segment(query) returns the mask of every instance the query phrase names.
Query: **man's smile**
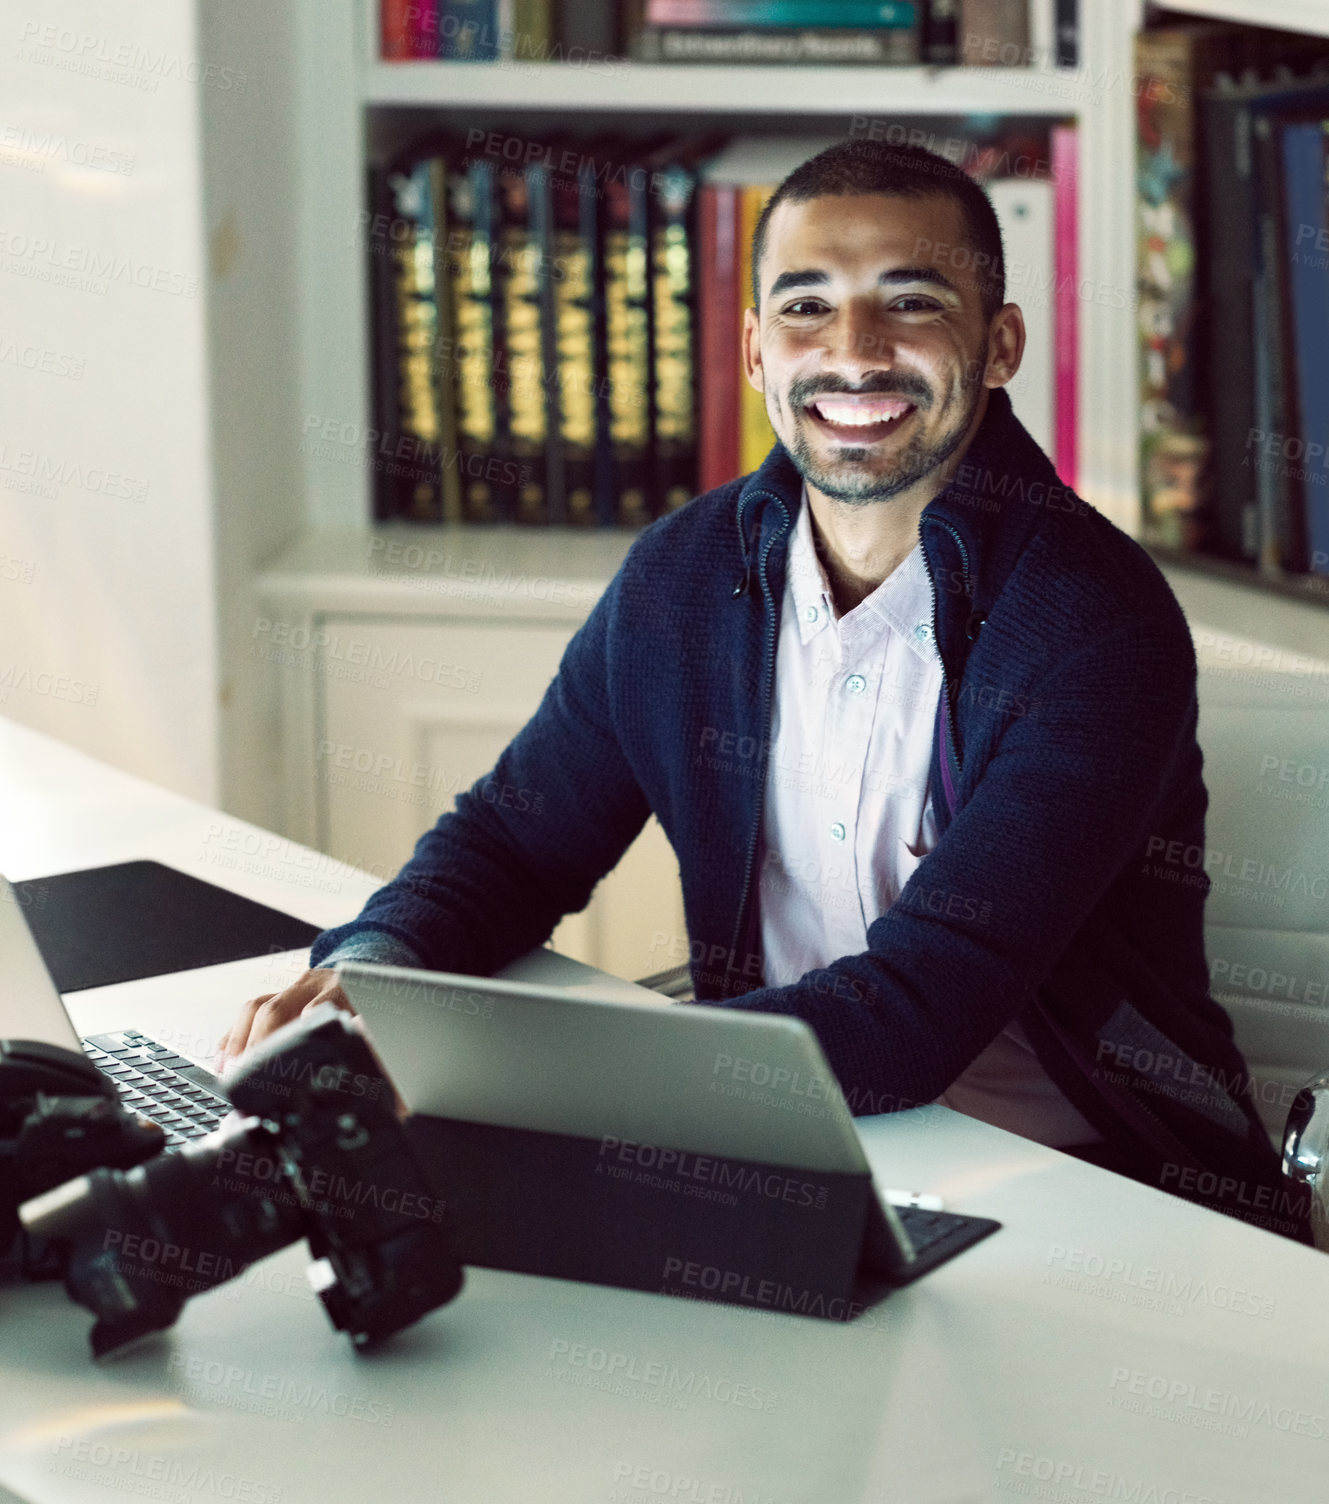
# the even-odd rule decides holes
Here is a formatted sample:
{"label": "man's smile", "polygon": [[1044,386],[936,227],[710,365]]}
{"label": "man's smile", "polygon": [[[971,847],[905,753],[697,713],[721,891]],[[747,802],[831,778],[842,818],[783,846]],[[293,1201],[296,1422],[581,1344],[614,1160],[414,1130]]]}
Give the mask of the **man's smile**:
{"label": "man's smile", "polygon": [[907,425],[917,409],[915,404],[902,396],[878,393],[850,393],[834,392],[814,397],[803,405],[804,411],[818,429],[830,438],[857,445],[872,444]]}

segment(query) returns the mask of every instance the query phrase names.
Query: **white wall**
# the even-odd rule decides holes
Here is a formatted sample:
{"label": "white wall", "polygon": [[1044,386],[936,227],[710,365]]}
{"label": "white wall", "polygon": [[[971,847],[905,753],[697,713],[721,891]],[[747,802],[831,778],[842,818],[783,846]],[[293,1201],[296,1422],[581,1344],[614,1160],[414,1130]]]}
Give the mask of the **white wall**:
{"label": "white wall", "polygon": [[199,97],[205,90],[218,96],[237,80],[200,76],[191,7],[174,0],[0,0],[0,712],[180,791],[211,801],[218,784],[215,604],[205,325],[206,282],[199,185]]}

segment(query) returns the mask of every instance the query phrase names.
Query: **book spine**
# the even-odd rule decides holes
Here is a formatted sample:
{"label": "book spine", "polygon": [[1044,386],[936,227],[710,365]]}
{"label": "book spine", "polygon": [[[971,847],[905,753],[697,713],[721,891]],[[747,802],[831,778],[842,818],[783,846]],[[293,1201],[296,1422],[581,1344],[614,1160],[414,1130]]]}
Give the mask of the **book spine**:
{"label": "book spine", "polygon": [[502,344],[506,382],[506,423],[502,446],[507,490],[505,511],[516,522],[540,526],[550,520],[548,484],[548,386],[546,366],[546,281],[549,269],[546,206],[548,177],[542,164],[534,164],[523,172],[503,173],[498,180],[500,201],[503,206],[495,278],[495,318]]}
{"label": "book spine", "polygon": [[958,62],[958,0],[924,0],[919,21],[919,45],[920,61],[926,64],[940,66],[952,66]]}
{"label": "book spine", "polygon": [[632,172],[614,175],[606,184],[607,227],[604,238],[603,263],[610,449],[613,461],[613,519],[618,526],[639,527],[650,520],[651,381],[648,243],[644,195],[631,188]]}
{"label": "book spine", "polygon": [[593,171],[585,168],[572,177],[564,175],[554,178],[553,278],[557,407],[554,429],[562,470],[565,521],[575,527],[593,526],[597,520],[595,485],[598,410],[596,289],[598,280],[596,233],[597,195]]}
{"label": "book spine", "polygon": [[1074,125],[1057,124],[1051,130],[1051,160],[1054,188],[1054,227],[1056,375],[1056,441],[1055,466],[1063,482],[1072,490],[1076,489],[1078,462],[1078,368],[1079,364],[1078,283],[1078,135]]}
{"label": "book spine", "polygon": [[980,66],[1027,66],[1031,63],[1028,0],[959,0],[958,53],[961,64]]}
{"label": "book spine", "polygon": [[415,0],[381,0],[380,11],[380,54],[383,61],[402,61],[412,57],[412,27],[409,13]]}
{"label": "book spine", "polygon": [[551,0],[513,0],[513,8],[511,32],[504,40],[503,56],[518,62],[537,62],[549,60],[552,38],[551,18]]}
{"label": "book spine", "polygon": [[[1256,195],[1256,254],[1252,296],[1255,383],[1254,402],[1256,428],[1263,434],[1292,434],[1294,419],[1289,410],[1286,362],[1290,353],[1285,338],[1284,311],[1289,301],[1280,242],[1285,209],[1282,201],[1283,171],[1278,130],[1268,116],[1256,113],[1253,124]],[[1257,565],[1263,574],[1279,575],[1294,492],[1286,461],[1270,463],[1248,434],[1244,464],[1254,467],[1258,516]]]}
{"label": "book spine", "polygon": [[441,521],[443,513],[441,467],[438,447],[443,433],[434,370],[438,331],[433,232],[428,213],[429,164],[421,161],[408,169],[392,173],[388,180],[393,193],[395,216],[402,233],[392,243],[393,274],[392,283],[397,378],[397,411],[401,441],[394,447],[388,469],[397,476],[397,514],[415,522]]}
{"label": "book spine", "polygon": [[554,41],[561,54],[601,58],[614,55],[620,40],[617,29],[613,0],[561,0],[554,29]]}
{"label": "book spine", "polygon": [[1284,562],[1288,568],[1329,575],[1329,338],[1329,149],[1329,119],[1290,125],[1284,131],[1283,148],[1286,195],[1284,252],[1288,273],[1297,423],[1284,429],[1287,439],[1273,446],[1281,450],[1280,463],[1297,471],[1293,495],[1299,504],[1289,523]]}
{"label": "book spine", "polygon": [[494,173],[489,163],[473,162],[450,179],[448,249],[452,274],[451,301],[454,346],[450,350],[456,419],[458,462],[462,517],[467,522],[486,523],[501,520],[503,466],[497,457],[502,417],[499,388],[499,358],[494,319],[495,207]]}
{"label": "book spine", "polygon": [[1136,37],[1134,63],[1137,97],[1136,185],[1136,246],[1140,407],[1140,449],[1141,535],[1147,543],[1183,549],[1199,548],[1211,490],[1211,455],[1206,416],[1207,320],[1200,315],[1205,291],[1199,269],[1203,266],[1209,238],[1202,225],[1201,148],[1198,113],[1198,93],[1230,58],[1230,36],[1185,26],[1142,31]]}
{"label": "book spine", "polygon": [[[742,353],[739,345],[729,357],[737,367],[740,399],[740,440],[739,473],[746,474],[758,468],[777,440],[766,412],[765,396],[748,382],[742,363]],[[740,308],[745,309],[752,304],[751,276],[751,245],[756,223],[767,200],[774,191],[774,186],[747,185],[740,189],[739,245],[741,257]]]}
{"label": "book spine", "polygon": [[410,27],[410,56],[415,59],[434,58],[438,55],[440,18],[439,7],[440,0],[410,0],[407,11]]}
{"label": "book spine", "polygon": [[1204,100],[1206,223],[1214,228],[1207,241],[1208,327],[1221,332],[1223,370],[1214,374],[1209,397],[1209,419],[1215,483],[1202,546],[1225,557],[1254,564],[1259,554],[1259,507],[1255,473],[1248,460],[1247,437],[1255,425],[1255,339],[1253,295],[1256,261],[1256,220],[1253,173],[1253,112],[1248,102],[1215,94]]}
{"label": "book spine", "polygon": [[392,454],[401,432],[397,400],[398,389],[395,243],[396,235],[410,226],[399,226],[386,170],[370,167],[368,197],[371,229],[365,246],[369,257],[369,283],[371,291],[372,387],[373,434],[367,460],[371,467],[374,516],[379,521],[395,518],[399,511],[396,478],[390,467]]}
{"label": "book spine", "polygon": [[448,216],[449,167],[444,157],[436,156],[426,164],[427,198],[427,224],[432,244],[435,299],[435,339],[429,366],[439,418],[438,448],[440,476],[440,519],[449,523],[462,521],[459,451],[452,360],[456,339],[456,321],[452,300],[451,229]]}
{"label": "book spine", "polygon": [[919,23],[915,0],[647,0],[644,19],[649,25],[709,28],[782,27],[811,28],[889,28],[914,27]]}
{"label": "book spine", "polygon": [[654,472],[656,513],[673,512],[690,501],[696,492],[697,452],[694,315],[694,226],[695,175],[685,167],[674,164],[653,175],[651,241],[655,441]]}
{"label": "book spine", "polygon": [[1056,0],[1054,16],[1055,36],[1055,63],[1058,68],[1078,69],[1080,56],[1080,21],[1079,10],[1080,0]]}
{"label": "book spine", "polygon": [[439,15],[439,56],[452,61],[493,61],[499,57],[500,32],[498,0],[441,0]]}
{"label": "book spine", "polygon": [[739,475],[740,399],[741,370],[737,352],[746,297],[741,294],[738,234],[739,192],[734,186],[706,184],[698,194],[698,251],[699,273],[697,328],[699,332],[699,490],[705,492]]}
{"label": "book spine", "polygon": [[854,30],[813,29],[777,31],[685,29],[645,27],[636,33],[631,55],[641,62],[777,65],[906,65],[918,62],[919,35],[915,27]]}

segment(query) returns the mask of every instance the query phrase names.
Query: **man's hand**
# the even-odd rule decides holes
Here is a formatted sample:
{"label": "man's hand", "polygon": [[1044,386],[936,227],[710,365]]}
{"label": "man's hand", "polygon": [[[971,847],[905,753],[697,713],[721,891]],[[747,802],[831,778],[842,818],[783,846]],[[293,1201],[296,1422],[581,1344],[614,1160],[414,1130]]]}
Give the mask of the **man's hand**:
{"label": "man's hand", "polygon": [[219,1041],[216,1073],[220,1075],[228,1062],[320,1002],[330,1002],[349,1013],[355,1012],[336,981],[336,971],[329,968],[310,969],[282,992],[260,995],[245,1004],[230,1031]]}

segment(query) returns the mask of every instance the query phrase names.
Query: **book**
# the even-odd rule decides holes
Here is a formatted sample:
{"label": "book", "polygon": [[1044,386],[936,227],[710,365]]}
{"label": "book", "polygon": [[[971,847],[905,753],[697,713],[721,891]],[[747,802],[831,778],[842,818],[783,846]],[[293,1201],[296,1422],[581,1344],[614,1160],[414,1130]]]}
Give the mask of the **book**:
{"label": "book", "polygon": [[976,66],[1029,66],[1030,60],[1029,0],[959,0],[958,39],[958,59],[961,64]]}
{"label": "book", "polygon": [[1056,258],[1054,239],[1054,188],[1050,182],[1021,178],[996,178],[983,184],[1001,227],[1006,275],[1006,300],[1020,305],[1026,329],[1026,344],[1019,370],[1006,387],[1018,419],[1048,456],[1055,454],[1057,423],[1056,331],[1055,322]]}
{"label": "book", "polygon": [[645,23],[660,26],[739,28],[837,28],[914,27],[917,23],[917,7],[913,0],[646,0]]}
{"label": "book", "polygon": [[501,520],[503,465],[497,456],[501,418],[499,403],[499,346],[496,339],[493,301],[495,256],[497,252],[495,172],[492,163],[479,158],[459,161],[447,182],[450,343],[441,353],[445,361],[454,413],[461,516],[467,522],[486,523]]}
{"label": "book", "polygon": [[632,33],[629,52],[638,61],[654,63],[694,63],[776,65],[907,65],[918,61],[918,33],[915,27],[864,29],[742,30],[657,28],[645,26]]}
{"label": "book", "polygon": [[438,31],[438,56],[451,61],[495,61],[500,55],[499,0],[439,0]]}
{"label": "book", "polygon": [[412,49],[413,33],[411,13],[415,0],[381,0],[380,17],[380,54],[384,61],[399,61],[411,58],[414,54]]}
{"label": "book", "polygon": [[554,316],[550,270],[552,224],[548,173],[543,163],[535,160],[521,170],[501,171],[496,178],[498,232],[492,293],[495,336],[503,357],[497,371],[505,421],[499,426],[499,452],[505,462],[498,480],[499,512],[508,520],[539,526],[555,519],[560,498],[551,496],[549,466],[552,397],[557,361],[553,348]]}
{"label": "book", "polygon": [[551,0],[498,0],[499,56],[505,60],[520,62],[544,61],[550,59],[553,27]]}
{"label": "book", "polygon": [[919,54],[921,63],[942,66],[956,65],[958,59],[958,12],[959,0],[922,0],[919,22]]}
{"label": "book", "polygon": [[[746,474],[757,470],[777,440],[767,413],[765,394],[752,386],[742,368],[741,344],[734,354],[739,361],[739,474]],[[739,274],[744,308],[752,305],[752,239],[759,216],[777,186],[778,179],[767,183],[743,185],[739,195]]]}
{"label": "book", "polygon": [[[1283,237],[1286,202],[1281,132],[1267,115],[1256,114],[1252,121],[1256,217],[1252,312],[1254,335],[1254,410],[1256,427],[1263,434],[1291,435],[1295,428],[1289,366],[1292,356],[1291,302]],[[1252,446],[1249,434],[1243,463],[1253,468],[1258,519],[1256,563],[1262,572],[1276,577],[1286,560],[1300,553],[1304,544],[1301,510],[1286,458],[1270,457],[1262,446]]]}
{"label": "book", "polygon": [[1056,420],[1054,463],[1059,477],[1073,491],[1077,485],[1078,464],[1079,274],[1078,233],[1078,133],[1075,125],[1060,123],[1051,126],[1051,158],[1054,193],[1055,326]]}
{"label": "book", "polygon": [[605,361],[603,372],[608,398],[608,431],[604,445],[609,493],[605,503],[617,525],[636,529],[651,520],[652,372],[647,175],[624,149],[616,171],[605,174],[601,262],[605,316]]}
{"label": "book", "polygon": [[573,173],[556,172],[551,179],[553,209],[552,278],[557,404],[551,432],[556,448],[551,467],[560,472],[563,519],[572,526],[591,526],[600,520],[596,504],[596,467],[597,435],[604,421],[596,361],[602,342],[599,326],[604,311],[598,293],[600,283],[597,224],[599,201],[592,160],[582,157]]}
{"label": "book", "polygon": [[695,160],[706,148],[699,143],[675,143],[645,161],[652,178],[649,202],[650,269],[652,313],[652,404],[654,435],[652,512],[658,515],[676,510],[690,501],[697,491],[697,450],[695,306]]}
{"label": "book", "polygon": [[614,0],[561,0],[553,44],[557,61],[564,56],[580,58],[603,58],[615,55],[623,41]]}
{"label": "book", "polygon": [[739,189],[732,184],[702,183],[698,195],[698,301],[697,305],[699,414],[698,491],[706,492],[740,475],[739,452],[741,370],[737,351],[748,294],[742,289],[739,244]]}
{"label": "book", "polygon": [[1054,18],[1055,40],[1055,63],[1057,67],[1075,69],[1079,67],[1080,47],[1080,31],[1079,0],[1055,0]]}
{"label": "book", "polygon": [[382,289],[382,362],[379,369],[382,388],[376,402],[386,441],[377,457],[378,494],[377,513],[422,522],[439,521],[444,516],[443,409],[435,373],[438,319],[435,247],[435,197],[440,185],[438,161],[428,158],[391,165],[384,177],[391,216],[385,244],[380,237],[376,246],[384,263],[376,273]]}
{"label": "book", "polygon": [[1285,124],[1281,133],[1285,213],[1281,248],[1287,294],[1290,381],[1282,437],[1272,445],[1289,487],[1292,513],[1281,539],[1284,567],[1329,576],[1329,337],[1329,163],[1329,117]]}
{"label": "book", "polygon": [[1135,38],[1134,71],[1137,82],[1136,203],[1136,284],[1139,344],[1141,535],[1145,543],[1183,549],[1201,547],[1210,506],[1212,475],[1207,420],[1208,322],[1203,313],[1204,284],[1199,272],[1208,235],[1201,189],[1203,140],[1200,129],[1199,97],[1219,73],[1233,67],[1236,28],[1201,22],[1142,31]]}
{"label": "book", "polygon": [[1266,488],[1262,513],[1262,473],[1250,452],[1251,434],[1261,431],[1260,416],[1270,419],[1268,398],[1261,399],[1259,376],[1269,379],[1268,370],[1256,371],[1256,290],[1260,259],[1260,185],[1254,170],[1256,116],[1285,117],[1289,111],[1329,113],[1329,84],[1255,82],[1238,86],[1222,86],[1204,93],[1201,107],[1206,140],[1205,186],[1208,221],[1216,229],[1209,239],[1207,259],[1208,313],[1211,327],[1222,330],[1223,379],[1214,378],[1209,387],[1209,420],[1214,470],[1214,492],[1204,546],[1224,557],[1254,565],[1271,552],[1261,535],[1270,526],[1270,499]]}

